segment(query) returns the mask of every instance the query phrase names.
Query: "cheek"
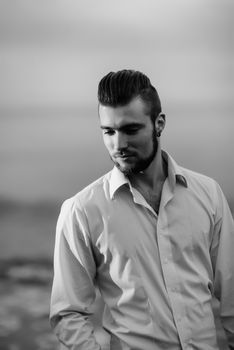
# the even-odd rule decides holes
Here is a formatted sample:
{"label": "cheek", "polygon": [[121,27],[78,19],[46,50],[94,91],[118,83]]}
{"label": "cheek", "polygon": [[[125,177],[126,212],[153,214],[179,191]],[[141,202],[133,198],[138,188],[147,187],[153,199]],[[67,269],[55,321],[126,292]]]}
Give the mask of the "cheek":
{"label": "cheek", "polygon": [[152,136],[150,135],[143,139],[138,142],[138,148],[142,153],[147,154],[147,153],[152,151],[153,147],[153,145]]}
{"label": "cheek", "polygon": [[103,137],[103,141],[105,146],[108,151],[109,151],[113,148],[112,145],[111,139],[104,136]]}

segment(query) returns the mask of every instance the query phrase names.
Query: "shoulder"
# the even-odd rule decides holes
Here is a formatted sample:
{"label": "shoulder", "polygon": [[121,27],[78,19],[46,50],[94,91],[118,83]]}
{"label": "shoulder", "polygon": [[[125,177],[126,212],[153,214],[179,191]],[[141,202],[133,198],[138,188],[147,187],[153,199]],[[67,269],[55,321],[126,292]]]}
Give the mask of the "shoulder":
{"label": "shoulder", "polygon": [[221,190],[219,184],[213,178],[198,172],[185,168],[181,167],[181,169],[186,179],[187,183],[189,189],[194,192],[198,195],[209,197],[212,201],[217,201],[218,192],[222,191]]}
{"label": "shoulder", "polygon": [[181,169],[186,178],[189,183],[197,183],[201,185],[202,186],[214,186],[212,185],[216,182],[213,178],[201,173],[182,167],[181,168]]}
{"label": "shoulder", "polygon": [[99,232],[99,228],[102,222],[102,216],[106,214],[111,201],[109,191],[109,183],[111,172],[109,172],[90,184],[70,198],[66,199],[63,203],[61,209],[57,224],[58,231],[65,231],[68,237],[72,232],[76,232],[76,235],[83,233],[83,235],[91,237],[97,232]]}
{"label": "shoulder", "polygon": [[70,212],[76,210],[81,210],[91,203],[97,203],[103,200],[103,198],[108,198],[109,196],[109,184],[111,173],[111,171],[110,171],[96,180],[91,183],[73,196],[65,200],[62,205],[62,208],[64,212]]}

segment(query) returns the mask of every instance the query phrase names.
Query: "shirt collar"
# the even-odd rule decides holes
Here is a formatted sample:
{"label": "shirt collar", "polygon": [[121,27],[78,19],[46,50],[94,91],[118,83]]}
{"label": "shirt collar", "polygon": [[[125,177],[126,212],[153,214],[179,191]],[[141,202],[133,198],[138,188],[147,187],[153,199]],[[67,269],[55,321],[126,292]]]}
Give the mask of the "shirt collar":
{"label": "shirt collar", "polygon": [[184,174],[183,170],[176,162],[167,152],[163,151],[162,152],[162,157],[166,162],[168,166],[168,180],[171,187],[173,190],[175,187],[176,183],[179,183],[185,187],[188,187],[186,178]]}
{"label": "shirt collar", "polygon": [[[187,181],[183,173],[182,169],[168,153],[164,151],[162,151],[162,156],[168,165],[168,180],[171,188],[174,189],[177,182],[184,186],[187,187]],[[115,166],[111,172],[111,174],[109,182],[110,186],[109,185],[110,198],[112,199],[114,195],[117,190],[125,185],[127,185],[131,189],[131,185],[129,179]]]}
{"label": "shirt collar", "polygon": [[109,182],[110,186],[109,188],[110,190],[110,195],[111,199],[112,199],[116,191],[121,187],[125,185],[128,185],[130,188],[130,182],[128,178],[115,166],[112,171],[111,174]]}

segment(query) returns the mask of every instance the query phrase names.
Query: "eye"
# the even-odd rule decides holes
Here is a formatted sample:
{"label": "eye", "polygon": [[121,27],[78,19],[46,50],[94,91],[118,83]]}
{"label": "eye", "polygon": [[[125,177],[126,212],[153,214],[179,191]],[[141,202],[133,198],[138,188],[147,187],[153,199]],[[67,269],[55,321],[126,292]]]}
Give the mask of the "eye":
{"label": "eye", "polygon": [[126,128],[125,133],[129,135],[133,135],[137,133],[139,130],[138,128],[130,128],[132,129],[127,129]]}
{"label": "eye", "polygon": [[103,130],[103,133],[107,135],[113,135],[114,134],[114,130],[110,129],[107,129]]}

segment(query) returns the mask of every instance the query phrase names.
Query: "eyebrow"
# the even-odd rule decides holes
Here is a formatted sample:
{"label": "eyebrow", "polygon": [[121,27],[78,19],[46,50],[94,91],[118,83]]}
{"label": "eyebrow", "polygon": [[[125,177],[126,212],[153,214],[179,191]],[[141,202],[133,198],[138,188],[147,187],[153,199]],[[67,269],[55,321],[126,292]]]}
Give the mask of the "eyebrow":
{"label": "eyebrow", "polygon": [[121,130],[119,131],[123,130],[136,127],[139,128],[145,127],[144,126],[144,124],[142,123],[131,123],[123,125],[118,128],[116,128],[108,126],[101,125],[100,127],[101,129],[110,130],[110,129],[113,130]]}

